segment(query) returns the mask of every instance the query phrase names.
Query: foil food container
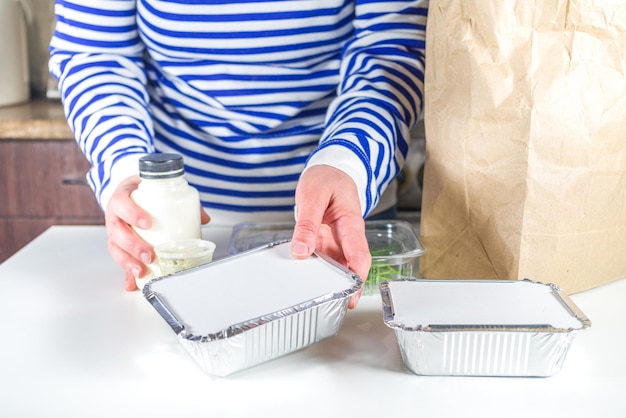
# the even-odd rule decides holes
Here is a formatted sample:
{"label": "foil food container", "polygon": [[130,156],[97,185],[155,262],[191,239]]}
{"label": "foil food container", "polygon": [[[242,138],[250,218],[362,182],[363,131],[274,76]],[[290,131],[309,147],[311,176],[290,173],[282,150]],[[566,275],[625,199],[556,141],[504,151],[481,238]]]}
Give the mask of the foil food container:
{"label": "foil food container", "polygon": [[590,327],[591,323],[575,304],[553,284],[544,284],[527,280],[432,280],[411,278],[380,284],[385,324],[394,330],[403,361],[407,369],[419,375],[548,377],[560,371],[576,333]]}
{"label": "foil food container", "polygon": [[[408,222],[400,220],[365,221],[366,237],[372,257],[372,264],[366,281],[363,286],[363,295],[378,294],[378,287],[382,281],[411,277],[414,271],[417,258],[426,252],[412,225]],[[232,255],[274,242],[292,238],[294,222],[268,223],[242,223],[235,225],[230,239],[228,252]]]}
{"label": "foil food container", "polygon": [[204,372],[211,376],[225,376],[301,349],[337,333],[344,319],[350,297],[359,290],[362,284],[358,276],[322,254],[316,254],[304,260],[296,260],[291,257],[289,241],[283,241],[150,281],[143,289],[143,295],[172,329],[183,346]]}

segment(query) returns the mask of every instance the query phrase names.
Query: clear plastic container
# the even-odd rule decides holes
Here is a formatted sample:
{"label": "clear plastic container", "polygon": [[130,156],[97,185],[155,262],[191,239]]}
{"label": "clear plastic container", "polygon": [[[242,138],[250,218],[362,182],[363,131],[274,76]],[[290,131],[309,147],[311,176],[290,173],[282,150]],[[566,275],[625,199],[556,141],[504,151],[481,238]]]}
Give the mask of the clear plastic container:
{"label": "clear plastic container", "polygon": [[380,221],[366,221],[366,236],[372,256],[372,264],[366,281],[363,286],[363,295],[379,294],[379,285],[384,281],[394,280],[413,276],[417,258],[426,252],[413,227],[409,222],[397,220],[389,221],[384,220]]}
{"label": "clear plastic container", "polygon": [[212,261],[216,244],[210,241],[198,239],[189,239],[187,240],[172,241],[156,246],[154,249],[157,256],[161,271],[163,275],[171,274],[194,267],[206,264]]}
{"label": "clear plastic container", "polygon": [[234,226],[230,239],[228,251],[229,255],[234,255],[256,248],[262,247],[271,243],[289,240],[292,238],[295,223],[291,222],[267,222],[249,223],[240,223]]}
{"label": "clear plastic container", "polygon": [[[366,221],[366,236],[372,256],[372,266],[363,288],[363,295],[378,294],[378,286],[382,281],[409,277],[413,276],[416,260],[426,251],[410,222],[399,220],[381,220],[379,221]],[[274,242],[292,239],[294,223],[286,222],[284,223],[242,223],[235,226],[229,244],[229,254],[233,255]]]}

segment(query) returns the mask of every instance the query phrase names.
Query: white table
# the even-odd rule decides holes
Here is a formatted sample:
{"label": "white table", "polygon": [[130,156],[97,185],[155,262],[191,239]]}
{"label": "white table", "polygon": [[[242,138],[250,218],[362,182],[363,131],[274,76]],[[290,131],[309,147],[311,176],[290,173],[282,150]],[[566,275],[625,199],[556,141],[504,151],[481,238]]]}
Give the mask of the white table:
{"label": "white table", "polygon": [[[182,348],[175,335],[139,292],[124,292],[122,271],[110,258],[106,249],[106,236],[103,227],[54,226],[0,266],[0,417],[176,417],[270,417],[442,417],[581,417],[602,418],[626,416],[626,279],[572,296],[573,300],[591,320],[592,327],[576,336],[561,372],[549,378],[422,377],[409,373],[404,368],[392,330],[384,326],[379,295],[362,297],[357,308],[349,311],[338,334],[302,350],[223,378],[211,378],[204,374]],[[224,256],[230,230],[208,226],[203,235],[219,243],[217,258]]]}

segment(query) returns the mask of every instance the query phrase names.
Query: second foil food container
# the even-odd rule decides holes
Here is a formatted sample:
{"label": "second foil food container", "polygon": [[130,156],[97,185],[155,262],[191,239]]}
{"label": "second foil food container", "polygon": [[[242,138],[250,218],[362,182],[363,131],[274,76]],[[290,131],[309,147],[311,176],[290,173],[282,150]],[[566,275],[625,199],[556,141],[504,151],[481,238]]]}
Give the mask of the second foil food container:
{"label": "second foil food container", "polygon": [[205,372],[212,376],[225,376],[298,350],[337,333],[344,319],[350,297],[359,290],[362,284],[358,276],[321,254],[317,254],[305,260],[294,260],[291,255],[289,242],[281,242],[252,250],[202,266],[152,280],[143,289],[144,296],[173,330],[183,346]]}
{"label": "second foil food container", "polygon": [[384,322],[395,331],[404,364],[412,372],[419,375],[544,377],[553,375],[560,370],[576,333],[589,327],[590,322],[574,303],[554,285],[521,280],[446,280],[406,279],[398,281],[384,282],[380,287],[383,304]]}

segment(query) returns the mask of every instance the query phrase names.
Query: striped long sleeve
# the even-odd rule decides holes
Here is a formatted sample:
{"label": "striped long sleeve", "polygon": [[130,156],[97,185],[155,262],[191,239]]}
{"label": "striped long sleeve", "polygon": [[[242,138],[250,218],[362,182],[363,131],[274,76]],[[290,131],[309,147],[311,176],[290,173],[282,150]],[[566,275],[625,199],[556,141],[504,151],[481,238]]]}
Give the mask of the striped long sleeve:
{"label": "striped long sleeve", "polygon": [[50,47],[50,71],[58,80],[66,116],[81,149],[93,166],[87,177],[103,209],[117,184],[124,178],[137,172],[137,158],[150,152],[176,152],[184,156],[188,181],[200,191],[202,203],[211,213],[226,212],[248,215],[269,212],[292,213],[296,181],[307,165],[328,164],[346,171],[358,185],[364,216],[376,205],[377,199],[402,166],[408,148],[410,128],[418,117],[422,100],[427,1],[299,0],[286,1],[240,0],[56,0],[57,25]]}

